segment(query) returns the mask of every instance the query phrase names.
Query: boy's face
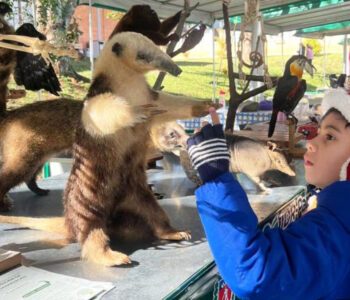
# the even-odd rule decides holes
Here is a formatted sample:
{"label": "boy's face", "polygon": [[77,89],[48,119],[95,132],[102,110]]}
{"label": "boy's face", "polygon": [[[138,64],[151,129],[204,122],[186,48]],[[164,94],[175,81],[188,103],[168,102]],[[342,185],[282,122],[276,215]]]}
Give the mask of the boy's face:
{"label": "boy's face", "polygon": [[304,157],[305,175],[307,182],[321,188],[323,188],[339,180],[340,170],[342,166],[350,156],[350,127],[345,128],[346,122],[338,113],[332,112],[324,118],[319,129],[318,135],[307,143],[307,151]]}

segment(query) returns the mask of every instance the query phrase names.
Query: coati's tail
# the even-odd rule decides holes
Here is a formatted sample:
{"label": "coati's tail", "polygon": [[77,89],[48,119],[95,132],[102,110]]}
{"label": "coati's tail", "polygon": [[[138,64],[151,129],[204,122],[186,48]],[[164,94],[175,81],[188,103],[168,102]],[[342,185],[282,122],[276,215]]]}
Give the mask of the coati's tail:
{"label": "coati's tail", "polygon": [[277,119],[278,112],[279,111],[274,109],[271,116],[270,123],[269,121],[268,137],[271,137],[272,136],[274,132]]}
{"label": "coati's tail", "polygon": [[5,223],[18,224],[33,229],[41,230],[56,234],[61,235],[68,238],[68,234],[64,222],[65,222],[63,217],[37,218],[26,217],[16,216],[6,216],[0,215],[0,223]]}

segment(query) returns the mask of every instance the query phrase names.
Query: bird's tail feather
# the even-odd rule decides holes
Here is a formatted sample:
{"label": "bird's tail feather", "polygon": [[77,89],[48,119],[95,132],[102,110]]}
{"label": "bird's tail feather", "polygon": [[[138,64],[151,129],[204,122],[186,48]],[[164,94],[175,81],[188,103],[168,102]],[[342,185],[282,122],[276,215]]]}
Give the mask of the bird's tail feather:
{"label": "bird's tail feather", "polygon": [[279,110],[273,110],[269,124],[268,135],[269,138],[272,137],[272,136],[274,132],[277,119],[278,111]]}

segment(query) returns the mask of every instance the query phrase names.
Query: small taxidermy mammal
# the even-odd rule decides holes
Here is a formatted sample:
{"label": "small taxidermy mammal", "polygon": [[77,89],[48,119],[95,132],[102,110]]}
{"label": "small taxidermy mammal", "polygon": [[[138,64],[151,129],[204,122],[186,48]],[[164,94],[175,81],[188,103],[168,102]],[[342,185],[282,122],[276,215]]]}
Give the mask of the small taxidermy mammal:
{"label": "small taxidermy mammal", "polygon": [[181,97],[154,91],[149,87],[144,77],[144,73],[156,69],[178,75],[181,71],[168,55],[161,51],[152,41],[140,34],[131,32],[124,32],[114,36],[105,46],[96,62],[93,78],[76,131],[73,152],[74,164],[64,194],[64,218],[34,218],[1,216],[0,221],[22,224],[37,229],[41,229],[63,234],[70,239],[77,240],[82,246],[82,257],[90,261],[109,266],[131,263],[129,257],[122,253],[112,250],[109,245],[109,238],[114,237],[126,239],[164,239],[177,240],[190,238],[189,232],[177,230],[170,225],[170,221],[164,210],[160,207],[147,183],[145,168],[149,131],[152,124],[173,120],[207,115],[210,106],[216,106],[211,102],[200,102],[187,97]]}
{"label": "small taxidermy mammal", "polygon": [[141,4],[132,6],[128,12],[119,20],[110,37],[111,38],[116,34],[121,32],[130,31],[137,32],[142,34],[146,36],[153,41],[156,45],[166,45],[169,41],[173,40],[177,40],[180,38],[175,33],[168,35],[175,27],[179,21],[181,15],[181,11],[170,17],[160,22],[157,14],[149,5],[145,5]]}
{"label": "small taxidermy mammal", "polygon": [[[278,170],[290,176],[295,176],[295,172],[290,167],[285,157],[279,149],[277,149],[275,145],[266,145],[263,143],[246,137],[235,135],[227,134],[225,135],[230,155],[230,171],[234,173],[242,173],[248,176],[258,187],[263,192],[267,192],[270,190],[263,184],[262,177],[265,172],[269,170]],[[181,164],[190,180],[199,185],[200,181],[199,176],[195,174],[187,152],[182,152]]]}

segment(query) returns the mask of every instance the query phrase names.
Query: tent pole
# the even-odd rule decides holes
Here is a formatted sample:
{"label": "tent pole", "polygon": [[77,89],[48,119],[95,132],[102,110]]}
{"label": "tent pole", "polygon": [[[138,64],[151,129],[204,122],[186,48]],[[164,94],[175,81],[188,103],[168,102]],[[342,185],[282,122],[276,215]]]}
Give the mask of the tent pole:
{"label": "tent pole", "polygon": [[91,73],[91,78],[93,73],[94,67],[94,58],[93,43],[93,39],[92,20],[92,0],[89,0],[89,41],[90,55]]}
{"label": "tent pole", "polygon": [[[256,50],[260,53],[263,53],[263,42],[261,41],[262,31],[261,23],[257,20],[255,20],[252,26],[253,28],[252,32],[251,47],[251,52]],[[253,73],[251,74],[256,75],[263,76],[264,72],[263,70],[263,66],[262,66],[255,68],[254,66]],[[254,89],[255,89],[263,85],[262,84],[262,83],[256,81],[252,81],[250,84],[253,90]],[[254,100],[258,102],[259,102],[265,99],[262,93],[255,96]],[[256,49],[257,42],[260,37],[260,41],[258,45],[258,48]]]}
{"label": "tent pole", "polygon": [[97,32],[98,48],[98,54],[99,54],[101,49],[100,48],[100,43],[102,40],[102,36],[101,19],[101,8],[97,8]]}
{"label": "tent pole", "polygon": [[284,64],[284,34],[285,33],[281,32],[281,53],[282,53],[281,57],[282,73],[283,75],[284,66],[285,62]]}
{"label": "tent pole", "polygon": [[348,48],[347,38],[348,36],[346,33],[344,36],[343,53],[344,51],[344,71],[343,73],[347,75],[349,75],[349,64],[347,48]]}
{"label": "tent pole", "polygon": [[323,56],[323,67],[324,77],[323,79],[324,83],[324,87],[326,87],[326,35],[324,35],[323,40],[323,47],[324,51]]}
{"label": "tent pole", "polygon": [[213,73],[213,102],[216,102],[216,68],[215,51],[215,30],[214,26],[215,20],[214,18],[212,25],[212,55]]}
{"label": "tent pole", "polygon": [[[37,1],[32,1],[33,18],[33,24],[36,29],[37,27],[36,11],[36,4],[35,2]],[[40,89],[37,93],[38,97],[39,102],[42,98],[41,90]]]}

